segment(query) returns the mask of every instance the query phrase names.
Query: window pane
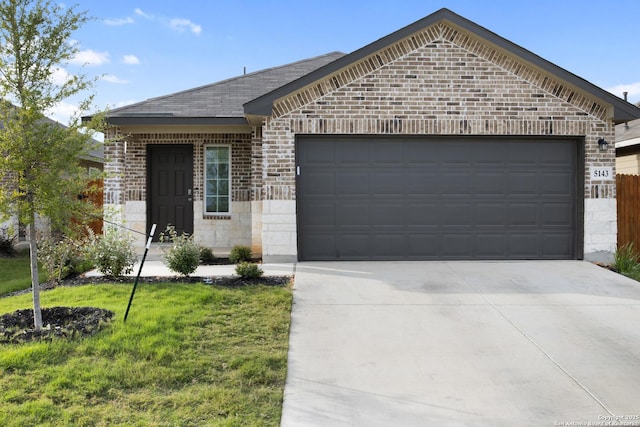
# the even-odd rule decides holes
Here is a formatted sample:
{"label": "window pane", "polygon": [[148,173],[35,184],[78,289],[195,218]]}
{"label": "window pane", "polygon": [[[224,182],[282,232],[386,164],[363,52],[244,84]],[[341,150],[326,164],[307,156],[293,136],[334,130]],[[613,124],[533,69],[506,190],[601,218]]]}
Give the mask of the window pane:
{"label": "window pane", "polygon": [[210,146],[205,149],[206,153],[205,158],[205,188],[206,212],[218,212],[225,213],[229,212],[230,196],[231,191],[230,186],[230,147],[222,147]]}
{"label": "window pane", "polygon": [[218,195],[228,195],[229,193],[229,181],[227,180],[219,180],[218,182],[218,186],[217,191],[218,189]]}
{"label": "window pane", "polygon": [[219,198],[218,201],[218,212],[227,212],[229,211],[228,198]]}
{"label": "window pane", "polygon": [[206,210],[208,212],[216,212],[217,210],[217,202],[216,204],[217,199],[214,197],[207,197]]}

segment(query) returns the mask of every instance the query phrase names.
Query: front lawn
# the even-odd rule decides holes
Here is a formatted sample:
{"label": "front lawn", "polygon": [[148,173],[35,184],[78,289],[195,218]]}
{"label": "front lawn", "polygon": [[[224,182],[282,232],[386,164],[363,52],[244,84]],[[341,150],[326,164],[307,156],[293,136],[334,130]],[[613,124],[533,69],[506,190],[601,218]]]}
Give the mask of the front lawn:
{"label": "front lawn", "polygon": [[[31,287],[30,263],[29,252],[27,251],[19,254],[15,257],[10,258],[0,257],[0,296],[13,292],[29,288]],[[45,279],[45,278],[41,271],[40,276],[41,281]]]}
{"label": "front lawn", "polygon": [[[131,284],[107,284],[57,288],[42,294],[42,306],[90,306],[108,309],[116,313],[108,328],[91,337],[72,341],[56,340],[49,342],[14,345],[0,345],[0,426],[40,425],[45,426],[75,425],[100,426],[124,425],[151,426],[279,426],[286,371],[289,326],[292,295],[288,288],[263,285],[228,288],[199,284],[140,284],[126,324],[122,321],[131,289]],[[31,307],[31,294],[0,298],[0,314]]]}

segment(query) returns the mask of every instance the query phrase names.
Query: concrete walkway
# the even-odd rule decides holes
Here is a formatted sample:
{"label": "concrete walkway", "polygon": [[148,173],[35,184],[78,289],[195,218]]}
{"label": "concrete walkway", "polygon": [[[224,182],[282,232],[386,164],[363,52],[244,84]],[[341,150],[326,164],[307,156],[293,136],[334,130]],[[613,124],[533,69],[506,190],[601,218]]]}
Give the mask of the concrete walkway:
{"label": "concrete walkway", "polygon": [[[236,275],[235,270],[236,265],[200,265],[191,276],[204,277],[208,277],[231,276]],[[157,276],[162,277],[178,276],[179,274],[171,271],[162,261],[156,260],[145,261],[141,275],[143,277],[153,277]],[[287,263],[275,264],[260,264],[260,268],[263,270],[265,275],[270,276],[293,276],[295,269],[295,264],[291,263]],[[93,270],[84,274],[88,277],[97,276],[102,276],[98,271]],[[140,263],[136,263],[131,274],[128,276],[134,277],[137,275]]]}
{"label": "concrete walkway", "polygon": [[296,269],[288,370],[281,426],[471,426],[640,425],[640,284],[589,263],[577,261],[540,262],[351,262],[299,263]]}

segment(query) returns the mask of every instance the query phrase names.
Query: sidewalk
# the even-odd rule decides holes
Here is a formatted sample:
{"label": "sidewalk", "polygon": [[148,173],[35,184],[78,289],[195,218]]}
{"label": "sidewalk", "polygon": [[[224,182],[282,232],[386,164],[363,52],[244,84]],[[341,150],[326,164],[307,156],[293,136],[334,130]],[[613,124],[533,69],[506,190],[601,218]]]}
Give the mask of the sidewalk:
{"label": "sidewalk", "polygon": [[[236,275],[235,270],[236,265],[200,265],[197,269],[191,276],[198,277],[211,277],[232,276]],[[179,276],[179,274],[171,271],[168,268],[162,261],[156,260],[147,260],[144,264],[141,275],[141,277],[154,277],[158,276],[163,277]],[[286,263],[278,264],[275,263],[271,264],[259,264],[265,276],[293,276],[295,273],[295,263]],[[85,277],[94,277],[103,276],[96,269],[85,273]],[[128,276],[135,277],[138,273],[140,264],[136,263],[132,271]]]}

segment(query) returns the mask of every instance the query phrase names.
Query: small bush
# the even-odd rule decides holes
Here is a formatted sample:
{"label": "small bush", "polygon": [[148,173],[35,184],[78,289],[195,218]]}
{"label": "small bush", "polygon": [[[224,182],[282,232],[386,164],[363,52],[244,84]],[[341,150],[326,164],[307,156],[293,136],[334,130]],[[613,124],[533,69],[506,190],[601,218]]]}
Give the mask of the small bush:
{"label": "small bush", "polygon": [[17,253],[15,246],[15,236],[10,237],[10,233],[5,227],[0,230],[0,257],[14,257]]}
{"label": "small bush", "polygon": [[236,265],[235,271],[241,278],[248,279],[253,279],[261,277],[265,273],[258,265],[258,264],[246,262],[242,262]]}
{"label": "small bush", "polygon": [[639,256],[637,252],[634,247],[633,243],[629,243],[617,249],[614,255],[614,262],[613,266],[616,271],[622,274],[630,273],[639,269],[638,264]]}
{"label": "small bush", "polygon": [[116,277],[120,277],[133,271],[133,266],[137,259],[133,246],[133,241],[131,236],[119,233],[115,228],[110,228],[102,235],[95,235],[91,232],[87,252],[90,259],[101,273],[107,276]]}
{"label": "small bush", "polygon": [[242,262],[250,262],[252,254],[250,247],[241,245],[237,245],[232,248],[229,257],[229,261],[234,264]]}
{"label": "small bush", "polygon": [[58,282],[74,274],[79,274],[91,269],[93,265],[85,248],[83,241],[76,240],[68,236],[64,236],[60,238],[49,237],[40,241],[39,246],[38,257],[49,278]]}
{"label": "small bush", "polygon": [[212,264],[216,259],[216,258],[211,249],[206,247],[200,247],[200,263],[203,264]]}
{"label": "small bush", "polygon": [[161,233],[160,238],[161,242],[170,242],[171,246],[164,250],[164,260],[170,270],[181,274],[185,276],[188,276],[195,271],[200,263],[201,248],[193,242],[193,238],[186,233],[178,235],[173,226],[168,226],[165,232]]}

